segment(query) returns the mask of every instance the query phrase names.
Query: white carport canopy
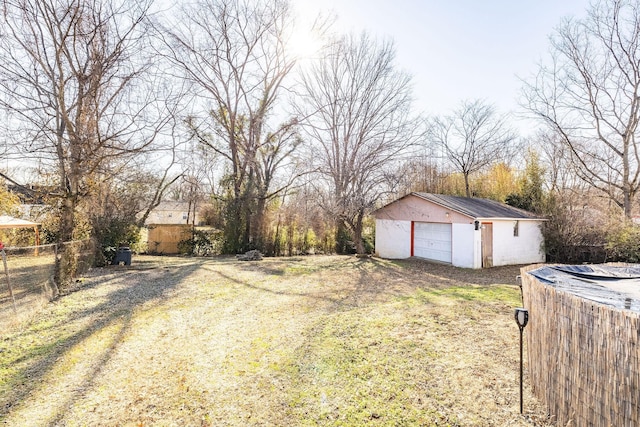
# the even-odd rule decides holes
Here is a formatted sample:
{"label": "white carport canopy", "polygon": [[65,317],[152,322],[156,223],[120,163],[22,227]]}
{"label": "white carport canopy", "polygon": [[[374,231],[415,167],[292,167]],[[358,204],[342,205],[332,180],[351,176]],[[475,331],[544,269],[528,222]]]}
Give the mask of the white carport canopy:
{"label": "white carport canopy", "polygon": [[28,228],[33,228],[35,232],[36,240],[36,246],[40,245],[39,230],[40,223],[33,222],[5,215],[0,215],[0,229]]}

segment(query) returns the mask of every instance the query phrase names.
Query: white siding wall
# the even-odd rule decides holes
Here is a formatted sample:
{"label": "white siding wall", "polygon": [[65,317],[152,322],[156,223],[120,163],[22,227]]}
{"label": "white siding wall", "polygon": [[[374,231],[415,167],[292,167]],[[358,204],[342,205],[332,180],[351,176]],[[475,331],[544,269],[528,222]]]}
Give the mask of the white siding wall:
{"label": "white siding wall", "polygon": [[475,230],[475,224],[474,227],[474,263],[473,268],[478,269],[482,269],[482,233],[481,229]]}
{"label": "white siding wall", "polygon": [[475,233],[474,224],[452,224],[452,265],[465,268],[475,268],[474,244],[476,231]]}
{"label": "white siding wall", "polygon": [[513,236],[515,220],[507,220],[503,221],[493,220],[493,266],[535,263],[546,261],[542,245],[543,239],[540,227],[540,222],[536,221],[519,221],[518,228],[518,236]]}
{"label": "white siding wall", "polygon": [[388,259],[403,259],[411,257],[411,221],[388,220],[376,219],[375,246],[375,253],[380,257]]}

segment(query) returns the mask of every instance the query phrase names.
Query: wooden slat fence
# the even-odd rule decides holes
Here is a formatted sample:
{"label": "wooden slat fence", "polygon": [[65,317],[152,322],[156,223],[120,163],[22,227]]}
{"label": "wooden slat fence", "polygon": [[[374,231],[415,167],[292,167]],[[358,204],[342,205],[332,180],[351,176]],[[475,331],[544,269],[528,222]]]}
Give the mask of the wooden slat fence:
{"label": "wooden slat fence", "polygon": [[640,314],[627,310],[620,310],[593,302],[556,289],[525,273],[541,266],[537,265],[521,269],[525,309],[529,309],[529,323],[526,328],[530,377],[534,395],[546,404],[551,415],[555,417],[558,426],[640,426]]}
{"label": "wooden slat fence", "polygon": [[148,226],[148,231],[147,244],[149,252],[155,254],[176,254],[180,253],[179,247],[179,243],[192,237],[192,226],[181,224],[179,225],[152,225]]}

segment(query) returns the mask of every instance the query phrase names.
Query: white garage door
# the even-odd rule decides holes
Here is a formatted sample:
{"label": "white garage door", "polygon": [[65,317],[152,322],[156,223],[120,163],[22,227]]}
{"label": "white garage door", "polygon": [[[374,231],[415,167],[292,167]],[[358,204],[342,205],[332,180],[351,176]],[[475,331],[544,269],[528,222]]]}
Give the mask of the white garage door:
{"label": "white garage door", "polygon": [[441,223],[422,223],[416,222],[414,225],[414,256],[444,262],[451,263],[452,259],[452,248],[451,239],[452,233],[451,228],[451,224]]}

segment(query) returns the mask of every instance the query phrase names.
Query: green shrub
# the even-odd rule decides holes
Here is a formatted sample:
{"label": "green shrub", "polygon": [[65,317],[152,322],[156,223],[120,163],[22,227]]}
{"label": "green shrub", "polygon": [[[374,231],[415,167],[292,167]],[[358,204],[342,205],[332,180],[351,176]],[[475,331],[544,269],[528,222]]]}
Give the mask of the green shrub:
{"label": "green shrub", "polygon": [[220,247],[220,243],[222,239],[221,232],[216,230],[198,229],[194,229],[191,238],[183,240],[178,243],[178,249],[180,253],[185,255],[210,256],[219,252]]}
{"label": "green shrub", "polygon": [[95,238],[100,242],[102,249],[102,253],[104,257],[104,262],[109,263],[113,260],[118,247],[123,246],[127,246],[135,250],[140,240],[140,230],[138,226],[127,219],[117,218],[114,217],[110,218],[102,218],[101,221],[94,220],[94,230]]}
{"label": "green shrub", "polygon": [[640,226],[634,224],[630,222],[615,225],[610,228],[606,236],[607,240],[606,244],[607,258],[610,261],[616,261],[634,263],[640,262]]}

